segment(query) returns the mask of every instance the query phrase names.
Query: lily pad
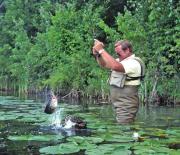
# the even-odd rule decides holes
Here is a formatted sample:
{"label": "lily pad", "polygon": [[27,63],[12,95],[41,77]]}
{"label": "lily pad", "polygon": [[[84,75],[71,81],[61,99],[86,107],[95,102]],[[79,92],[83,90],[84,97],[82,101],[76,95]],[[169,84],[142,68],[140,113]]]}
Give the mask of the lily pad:
{"label": "lily pad", "polygon": [[5,112],[4,111],[0,111],[0,115],[2,116]]}
{"label": "lily pad", "polygon": [[87,137],[85,138],[88,142],[93,143],[95,144],[100,143],[104,141],[105,140],[99,137]]}
{"label": "lily pad", "polygon": [[97,137],[88,137],[74,136],[75,137],[70,137],[66,139],[69,141],[75,142],[79,144],[80,143],[85,143],[83,142],[88,141],[90,143],[97,144],[95,143],[100,143],[104,141],[104,139]]}
{"label": "lily pad", "polygon": [[121,144],[115,143],[113,144],[104,144],[100,145],[96,148],[91,149],[87,149],[85,152],[86,155],[92,155],[96,154],[101,155],[107,154],[116,155],[124,154],[122,155],[130,155],[131,152],[127,149],[131,147],[130,146],[129,144]]}
{"label": "lily pad", "polygon": [[113,134],[109,133],[105,133],[105,134],[98,135],[107,142],[120,142],[121,143],[132,142],[135,140],[133,138],[127,135],[128,136],[122,135]]}
{"label": "lily pad", "polygon": [[74,136],[75,137],[70,137],[65,140],[72,142],[73,143],[79,144],[78,145],[81,150],[92,149],[97,148],[97,145],[94,144],[99,143],[103,141],[103,139],[96,137],[88,137]]}
{"label": "lily pad", "polygon": [[171,150],[169,153],[169,155],[180,155],[180,150]]}
{"label": "lily pad", "polygon": [[170,135],[176,136],[180,138],[180,130],[178,128],[176,129],[167,130],[166,133]]}
{"label": "lily pad", "polygon": [[134,151],[134,153],[139,155],[150,154],[158,154],[156,155],[164,154],[165,155],[170,153],[168,152],[172,151],[168,148],[160,146],[154,146],[154,147],[150,145],[149,146],[139,145],[141,146],[137,146],[132,149],[136,149]]}
{"label": "lily pad", "polygon": [[10,115],[2,115],[0,118],[0,120],[14,120],[18,118],[18,116]]}
{"label": "lily pad", "polygon": [[78,144],[83,143],[85,140],[85,138],[80,136],[72,136],[74,137],[69,137],[65,140],[72,142],[74,142]]}
{"label": "lily pad", "polygon": [[97,145],[89,142],[87,141],[82,142],[84,143],[79,144],[79,148],[82,150],[96,149],[97,147]]}
{"label": "lily pad", "polygon": [[35,117],[27,117],[25,118],[18,119],[19,121],[28,122],[41,122],[43,121]]}
{"label": "lily pad", "polygon": [[14,141],[49,141],[53,140],[53,141],[62,139],[65,137],[58,135],[23,135],[19,136],[9,136],[8,139]]}
{"label": "lily pad", "polygon": [[40,148],[39,152],[41,153],[50,154],[66,154],[75,153],[80,151],[80,149],[77,144],[70,142],[68,143],[63,143],[59,145],[44,147],[45,148]]}
{"label": "lily pad", "polygon": [[87,127],[88,125],[88,128],[95,129],[100,129],[98,128],[103,129],[107,129],[107,125],[103,122],[99,120],[96,120],[96,122],[92,122],[92,123],[89,121],[87,121],[91,123],[88,123]]}

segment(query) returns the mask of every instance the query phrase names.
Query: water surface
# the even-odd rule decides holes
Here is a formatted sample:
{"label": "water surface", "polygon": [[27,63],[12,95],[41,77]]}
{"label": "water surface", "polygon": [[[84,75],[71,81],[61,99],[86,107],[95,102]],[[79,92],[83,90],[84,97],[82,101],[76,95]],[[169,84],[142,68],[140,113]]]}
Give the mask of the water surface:
{"label": "water surface", "polygon": [[[21,100],[12,96],[0,96],[0,155],[26,155],[33,154],[31,155],[48,154],[76,154],[80,155],[87,154],[91,155],[98,154],[96,155],[106,154],[123,155],[130,154],[128,155],[151,154],[165,154],[176,155],[180,154],[179,148],[180,144],[180,107],[150,107],[149,108],[141,107],[137,116],[136,122],[130,125],[118,125],[114,119],[111,105],[105,105],[91,104],[87,102],[82,104],[64,103],[60,102],[56,115],[48,115],[43,112],[43,103],[41,100],[37,101],[28,99],[26,100]],[[88,124],[88,130],[64,130],[59,126],[57,126],[57,122],[64,118],[68,114],[83,117]],[[136,133],[140,136],[137,140],[132,136]],[[57,121],[55,127],[53,123]]]}

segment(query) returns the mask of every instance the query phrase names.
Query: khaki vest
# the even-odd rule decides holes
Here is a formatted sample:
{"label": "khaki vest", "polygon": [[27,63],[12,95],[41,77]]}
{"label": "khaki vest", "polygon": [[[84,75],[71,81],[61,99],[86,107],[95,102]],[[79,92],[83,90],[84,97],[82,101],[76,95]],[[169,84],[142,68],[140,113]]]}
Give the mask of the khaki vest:
{"label": "khaki vest", "polygon": [[127,74],[121,72],[113,71],[112,70],[111,75],[109,80],[109,84],[113,86],[117,86],[118,87],[123,88],[125,84],[125,81],[137,80],[138,79],[142,80],[144,78],[145,74],[145,66],[143,62],[140,58],[136,57],[132,57],[131,59],[135,59],[136,60],[140,63],[141,69],[141,75],[136,77],[132,77],[127,75]]}

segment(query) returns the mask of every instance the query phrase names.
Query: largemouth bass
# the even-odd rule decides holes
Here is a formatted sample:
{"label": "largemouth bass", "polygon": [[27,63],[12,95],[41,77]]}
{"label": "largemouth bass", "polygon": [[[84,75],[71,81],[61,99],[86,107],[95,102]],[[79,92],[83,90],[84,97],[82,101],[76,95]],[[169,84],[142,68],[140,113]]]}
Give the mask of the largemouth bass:
{"label": "largemouth bass", "polygon": [[44,112],[48,114],[52,114],[54,112],[58,105],[58,100],[56,96],[55,96],[53,91],[50,89],[51,90],[47,90],[46,99],[46,105],[44,111]]}

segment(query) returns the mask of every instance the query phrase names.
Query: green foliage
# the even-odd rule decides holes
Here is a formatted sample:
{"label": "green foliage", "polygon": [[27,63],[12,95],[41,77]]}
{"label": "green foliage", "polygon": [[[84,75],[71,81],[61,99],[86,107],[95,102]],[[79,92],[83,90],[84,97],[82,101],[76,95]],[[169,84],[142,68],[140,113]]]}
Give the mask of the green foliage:
{"label": "green foliage", "polygon": [[[49,84],[54,88],[58,87],[65,88],[69,90],[72,89],[90,92],[96,91],[94,87],[92,91],[93,80],[95,79],[100,81],[101,77],[97,71],[92,74],[92,68],[99,70],[96,63],[90,55],[91,51],[91,47],[93,42],[93,34],[96,28],[96,21],[100,20],[99,15],[99,8],[96,14],[92,5],[85,6],[80,10],[76,10],[75,4],[69,4],[68,2],[66,6],[59,5],[55,16],[52,17],[52,25],[48,29],[46,33],[38,35],[36,44],[30,52],[33,68],[31,71],[33,76],[35,72],[40,72],[41,75],[37,74],[37,79],[45,85]],[[43,70],[44,74],[42,77],[42,71]],[[35,53],[36,57],[33,58]]]}
{"label": "green foliage", "polygon": [[[146,80],[154,81],[156,76],[158,81],[155,91],[161,94],[167,95],[172,98],[179,94],[178,89],[175,93],[174,89],[176,89],[176,85],[179,85],[179,81],[175,80],[179,72],[179,64],[177,60],[179,60],[179,56],[178,52],[179,50],[178,39],[177,35],[179,35],[179,30],[178,9],[171,1],[146,1],[141,4],[141,10],[139,7],[138,14],[141,12],[141,16],[143,14],[147,15],[146,18],[142,16],[138,18],[143,19],[142,21],[143,25],[146,32],[148,48],[146,57],[147,63],[148,61],[147,67],[149,70],[149,76]],[[148,87],[153,86],[151,82]],[[148,91],[150,92],[152,90],[152,89]],[[146,8],[149,6],[149,9]]]}
{"label": "green foliage", "polygon": [[179,70],[180,62],[179,49],[180,45],[179,34],[179,2],[175,1],[160,1],[142,0],[134,1],[130,0],[121,2],[116,0],[110,1],[96,1],[92,0],[84,1],[51,1],[45,0],[39,1],[35,0],[31,1],[15,0],[17,1],[6,0],[3,4],[4,10],[0,17],[0,35],[2,36],[0,42],[0,65],[2,66],[0,70],[1,89],[18,89],[22,91],[26,91],[33,88],[37,89],[49,85],[57,89],[63,89],[68,91],[73,90],[80,92],[85,95],[90,96],[103,96],[108,94],[108,87],[107,82],[108,74],[106,70],[99,68],[95,60],[90,55],[94,38],[104,38],[101,40],[105,41],[105,47],[107,51],[114,55],[114,42],[121,39],[125,39],[130,40],[133,44],[135,54],[143,59],[146,65],[146,77],[141,90],[142,95],[146,97],[152,98],[152,94],[168,95],[172,99],[179,100],[179,92],[178,88],[179,84]]}
{"label": "green foliage", "polygon": [[[45,30],[46,25],[42,23],[39,19],[40,16],[36,14],[40,12],[40,6],[47,10],[45,6],[47,6],[46,1],[41,2],[35,1],[21,1],[23,0],[12,1],[8,0],[4,2],[5,10],[6,10],[4,14],[0,16],[1,20],[1,28],[0,35],[3,36],[0,42],[1,51],[2,55],[2,59],[4,62],[3,68],[5,68],[1,71],[1,75],[2,89],[6,84],[6,89],[16,89],[18,88],[20,92],[22,91],[26,91],[29,84],[29,65],[27,59],[27,55],[30,50],[32,46],[33,39],[38,31],[42,31]],[[43,25],[43,27],[40,26]]]}
{"label": "green foliage", "polygon": [[145,59],[144,57],[145,57],[148,50],[147,49],[147,36],[144,28],[143,25],[141,25],[140,21],[138,21],[137,17],[132,15],[129,11],[126,11],[124,15],[120,14],[118,15],[116,21],[117,19],[118,31],[120,31],[122,35],[123,40],[124,39],[126,39],[131,41],[133,45],[134,51],[139,56]]}

